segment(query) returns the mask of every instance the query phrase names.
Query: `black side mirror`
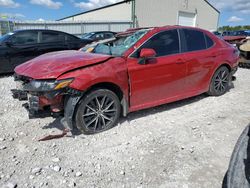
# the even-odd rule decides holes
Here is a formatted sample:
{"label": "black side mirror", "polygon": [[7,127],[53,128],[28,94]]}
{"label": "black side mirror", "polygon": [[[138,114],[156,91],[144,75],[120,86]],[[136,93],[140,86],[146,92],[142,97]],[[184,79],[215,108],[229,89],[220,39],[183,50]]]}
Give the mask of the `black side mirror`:
{"label": "black side mirror", "polygon": [[12,44],[10,41],[5,41],[4,44],[9,47],[13,45]]}

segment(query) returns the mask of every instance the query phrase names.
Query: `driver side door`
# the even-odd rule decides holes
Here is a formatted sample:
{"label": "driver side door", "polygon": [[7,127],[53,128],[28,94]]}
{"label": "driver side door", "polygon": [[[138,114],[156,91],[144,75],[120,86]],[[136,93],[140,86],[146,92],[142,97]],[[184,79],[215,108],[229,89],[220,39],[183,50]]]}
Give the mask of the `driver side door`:
{"label": "driver side door", "polygon": [[[186,89],[185,84],[186,86],[186,71],[185,56],[181,54],[180,36],[178,30],[174,29],[160,32],[153,36],[146,42],[128,58],[128,72],[130,80],[130,101],[131,111],[139,110],[145,108],[156,106],[168,102],[175,101]],[[140,59],[140,51],[146,48],[153,49],[156,53],[156,57],[152,59],[148,59],[145,64],[137,64]]]}
{"label": "driver side door", "polygon": [[13,35],[10,40],[11,44],[9,47],[10,63],[10,67],[9,67],[12,71],[17,66],[39,55],[37,50],[38,48],[38,31],[21,31],[23,32],[19,32]]}

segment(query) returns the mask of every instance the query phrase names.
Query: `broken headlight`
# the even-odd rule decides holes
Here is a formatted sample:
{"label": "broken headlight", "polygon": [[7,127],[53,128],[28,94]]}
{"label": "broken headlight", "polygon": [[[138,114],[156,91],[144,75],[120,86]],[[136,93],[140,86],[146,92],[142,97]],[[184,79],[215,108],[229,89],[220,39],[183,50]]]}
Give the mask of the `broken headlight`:
{"label": "broken headlight", "polygon": [[46,80],[48,81],[41,80],[33,80],[28,83],[29,84],[24,85],[23,90],[28,91],[39,92],[46,91],[50,91],[62,89],[68,86],[73,80],[73,78],[69,78],[71,79],[55,80]]}

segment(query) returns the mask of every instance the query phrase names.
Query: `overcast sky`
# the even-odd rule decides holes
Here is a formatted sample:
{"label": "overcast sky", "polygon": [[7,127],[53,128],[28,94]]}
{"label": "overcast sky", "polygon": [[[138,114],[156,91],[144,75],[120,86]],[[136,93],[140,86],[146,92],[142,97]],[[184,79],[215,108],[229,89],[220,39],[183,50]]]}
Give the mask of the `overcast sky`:
{"label": "overcast sky", "polygon": [[[0,0],[0,16],[3,17],[7,16],[12,17],[23,20],[54,20],[58,19],[74,14],[99,7],[118,2],[123,0]],[[214,6],[221,12],[220,21],[220,26],[225,25],[250,25],[250,0],[208,0]]]}

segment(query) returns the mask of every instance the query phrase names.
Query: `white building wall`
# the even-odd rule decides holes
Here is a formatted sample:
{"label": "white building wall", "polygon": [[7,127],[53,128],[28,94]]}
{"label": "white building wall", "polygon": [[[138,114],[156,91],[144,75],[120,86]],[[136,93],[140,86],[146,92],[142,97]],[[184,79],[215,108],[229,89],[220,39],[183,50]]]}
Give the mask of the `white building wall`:
{"label": "white building wall", "polygon": [[[219,13],[204,0],[135,0],[135,12],[136,16],[135,27],[151,27],[156,26],[175,25],[179,25],[179,14],[192,13],[188,15],[195,15],[194,26],[209,30],[216,30],[218,25]],[[89,12],[63,19],[62,21],[93,21],[91,22],[100,21],[105,21],[109,22],[116,21],[132,21],[132,2],[127,2],[90,12]]]}
{"label": "white building wall", "polygon": [[136,0],[136,26],[139,27],[163,26],[166,25],[178,25],[179,12],[184,12],[196,14],[195,26],[198,27],[209,30],[216,30],[218,25],[219,13],[213,8],[204,0]]}
{"label": "white building wall", "polygon": [[176,20],[178,7],[178,0],[136,0],[135,4],[136,26],[139,27],[148,27],[159,26],[170,25],[174,25],[176,24]]}
{"label": "white building wall", "polygon": [[217,30],[218,26],[219,19],[220,13],[218,12],[209,5],[203,0],[191,0],[189,5],[195,12],[195,6],[197,9],[197,15],[196,26],[202,28],[212,31],[213,29],[213,31]]}
{"label": "white building wall", "polygon": [[108,22],[117,21],[131,21],[132,14],[131,3],[132,2],[127,2],[129,3],[124,3],[109,7],[102,9],[97,10],[92,12],[89,12],[82,14],[74,16],[61,20],[62,21],[110,21]]}

